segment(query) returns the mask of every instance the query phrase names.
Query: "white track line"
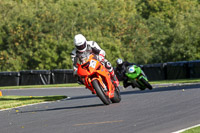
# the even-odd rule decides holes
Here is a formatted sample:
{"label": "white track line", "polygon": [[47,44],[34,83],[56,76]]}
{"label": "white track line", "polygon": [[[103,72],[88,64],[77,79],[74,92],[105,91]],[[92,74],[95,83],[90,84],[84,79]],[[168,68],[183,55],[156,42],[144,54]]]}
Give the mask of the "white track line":
{"label": "white track line", "polygon": [[197,125],[183,129],[178,131],[172,132],[173,133],[180,133],[190,129],[193,128],[200,126],[200,124]]}

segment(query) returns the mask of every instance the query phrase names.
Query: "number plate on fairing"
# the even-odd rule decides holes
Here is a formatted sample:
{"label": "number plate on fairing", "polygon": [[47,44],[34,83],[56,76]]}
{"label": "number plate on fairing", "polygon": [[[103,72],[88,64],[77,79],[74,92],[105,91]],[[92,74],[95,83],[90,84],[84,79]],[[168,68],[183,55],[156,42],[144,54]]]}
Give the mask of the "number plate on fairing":
{"label": "number plate on fairing", "polygon": [[90,65],[89,66],[93,68],[95,68],[97,62],[95,60],[91,60]]}

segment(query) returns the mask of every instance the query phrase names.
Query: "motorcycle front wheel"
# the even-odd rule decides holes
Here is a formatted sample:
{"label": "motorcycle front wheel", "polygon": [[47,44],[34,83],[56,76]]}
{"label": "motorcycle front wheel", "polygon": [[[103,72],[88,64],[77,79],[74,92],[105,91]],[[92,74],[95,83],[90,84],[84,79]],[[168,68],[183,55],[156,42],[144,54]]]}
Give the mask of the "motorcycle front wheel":
{"label": "motorcycle front wheel", "polygon": [[121,101],[121,97],[119,88],[117,87],[116,86],[114,93],[114,97],[111,99],[112,103],[119,103]]}
{"label": "motorcycle front wheel", "polygon": [[100,86],[98,80],[94,80],[93,82],[92,80],[92,84],[95,90],[97,95],[105,105],[109,105],[110,103],[110,99],[109,101],[108,95],[107,97],[102,87],[101,88],[101,84]]}
{"label": "motorcycle front wheel", "polygon": [[152,90],[153,87],[150,85],[148,81],[147,81],[143,78],[141,78],[141,82],[149,89]]}

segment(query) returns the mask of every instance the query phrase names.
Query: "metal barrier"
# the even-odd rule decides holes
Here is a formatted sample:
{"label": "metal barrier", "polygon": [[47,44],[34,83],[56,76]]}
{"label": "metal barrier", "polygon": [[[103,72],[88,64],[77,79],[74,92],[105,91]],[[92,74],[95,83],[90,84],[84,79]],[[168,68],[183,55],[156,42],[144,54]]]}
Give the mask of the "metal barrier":
{"label": "metal barrier", "polygon": [[18,72],[0,72],[0,86],[18,86],[20,83],[20,73]]}
{"label": "metal barrier", "polygon": [[20,85],[45,85],[50,84],[50,80],[51,76],[50,78],[51,71],[45,70],[29,70],[25,71],[20,71]]}
{"label": "metal barrier", "polygon": [[56,70],[52,70],[51,73],[51,84],[58,84],[71,83],[75,83],[76,81],[75,77],[73,75],[73,70],[71,69],[54,69]]}

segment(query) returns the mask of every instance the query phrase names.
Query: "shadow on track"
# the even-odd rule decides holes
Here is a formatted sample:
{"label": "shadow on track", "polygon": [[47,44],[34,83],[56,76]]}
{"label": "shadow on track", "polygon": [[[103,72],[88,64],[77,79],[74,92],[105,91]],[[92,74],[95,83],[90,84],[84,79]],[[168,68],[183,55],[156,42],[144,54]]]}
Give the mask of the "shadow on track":
{"label": "shadow on track", "polygon": [[91,98],[98,97],[96,95],[92,94],[91,95],[77,96],[72,97],[69,99],[67,100],[75,100],[80,99]]}
{"label": "shadow on track", "polygon": [[65,107],[54,108],[48,109],[35,110],[27,111],[22,111],[19,113],[25,113],[36,112],[51,111],[64,110],[77,109],[90,108],[102,106],[106,106],[103,104],[95,104],[93,105],[83,105],[79,106]]}

